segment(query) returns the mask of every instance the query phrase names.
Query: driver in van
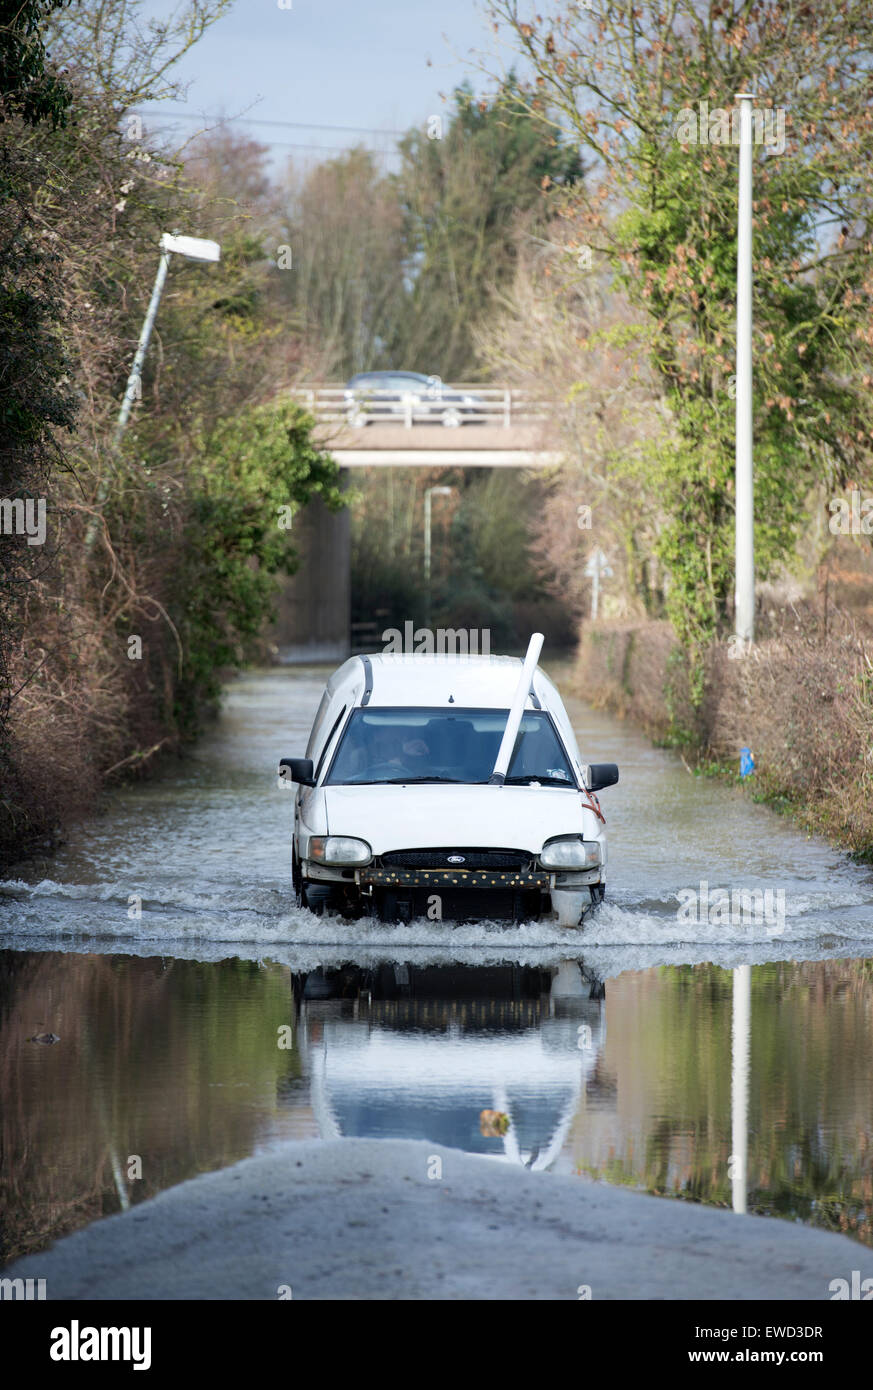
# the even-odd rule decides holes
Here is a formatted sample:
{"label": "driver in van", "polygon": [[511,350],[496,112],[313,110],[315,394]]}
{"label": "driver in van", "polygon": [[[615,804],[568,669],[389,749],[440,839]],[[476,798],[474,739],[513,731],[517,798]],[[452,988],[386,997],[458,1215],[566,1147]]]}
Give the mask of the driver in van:
{"label": "driver in van", "polygon": [[422,738],[399,735],[397,731],[385,728],[381,728],[374,731],[371,744],[370,766],[374,766],[380,763],[386,763],[410,770],[423,764],[422,760],[428,757],[430,752],[428,745]]}

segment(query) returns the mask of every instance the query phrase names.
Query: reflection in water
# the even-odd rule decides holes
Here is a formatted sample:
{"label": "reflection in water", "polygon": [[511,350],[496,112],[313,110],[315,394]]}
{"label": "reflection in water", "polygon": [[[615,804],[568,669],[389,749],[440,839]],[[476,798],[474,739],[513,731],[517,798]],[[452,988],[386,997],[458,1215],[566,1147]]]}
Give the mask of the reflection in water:
{"label": "reflection in water", "polygon": [[[277,1027],[288,1023],[288,971],[235,960],[209,965],[170,959],[0,952],[0,1263],[35,1249],[101,1216],[114,1213],[198,1173],[225,1166],[251,1154],[268,1130],[278,1079],[300,1073],[298,1053],[277,1048]],[[61,1035],[57,1045],[42,1048],[27,1039],[43,1027]]]}
{"label": "reflection in water", "polygon": [[729,1206],[745,1203],[750,1212],[785,1216],[853,1235],[873,1245],[873,961],[775,962],[730,972],[714,966],[664,967],[624,975],[609,981],[610,1034],[604,1050],[603,1070],[617,1079],[613,1109],[581,1106],[569,1144],[577,1168],[591,1175],[652,1192]]}
{"label": "reflection in water", "polygon": [[[712,965],[656,966],[617,974],[605,986],[584,959],[461,965],[437,954],[430,962],[370,959],[293,972],[283,965],[234,959],[212,964],[163,958],[0,952],[0,1261],[44,1247],[59,1236],[204,1171],[216,1169],[289,1138],[361,1136],[416,1138],[534,1168],[582,1173],[644,1190],[802,1220],[873,1242],[873,1066],[873,963],[865,961],[774,962],[728,970]],[[29,1041],[44,1031],[61,1036],[51,1047]]]}
{"label": "reflection in water", "polygon": [[734,1211],[742,1214],[747,1211],[748,1115],[748,1089],[751,994],[751,974],[749,965],[745,964],[733,969],[732,1002],[731,1149],[729,1168],[732,1184],[732,1203]]}
{"label": "reflection in water", "polygon": [[[576,962],[566,961],[548,969],[510,965],[495,967],[430,966],[384,963],[374,970],[352,966],[295,976],[301,1058],[311,1086],[312,1105],[322,1136],[421,1139],[538,1168],[551,1168],[564,1144],[584,1087],[595,1076],[605,1034],[604,987]],[[494,1121],[490,1116],[506,1117],[508,1124]]]}

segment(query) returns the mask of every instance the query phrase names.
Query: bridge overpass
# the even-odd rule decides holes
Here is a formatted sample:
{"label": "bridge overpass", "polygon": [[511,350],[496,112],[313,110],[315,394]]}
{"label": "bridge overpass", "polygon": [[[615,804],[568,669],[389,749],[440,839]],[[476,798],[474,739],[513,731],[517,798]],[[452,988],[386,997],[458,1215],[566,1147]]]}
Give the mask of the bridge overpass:
{"label": "bridge overpass", "polygon": [[[344,470],[365,467],[487,467],[546,468],[558,464],[562,457],[551,439],[553,412],[549,404],[515,388],[500,385],[452,384],[423,397],[375,392],[350,409],[342,383],[313,383],[284,392],[304,405],[316,420],[315,440]],[[293,537],[301,559],[298,573],[285,583],[279,603],[279,618],[271,636],[281,661],[341,661],[350,651],[350,515],[329,513],[316,499],[294,520]]]}
{"label": "bridge overpass", "polygon": [[[447,467],[549,467],[561,458],[547,443],[552,414],[551,406],[516,388],[461,383],[443,387],[431,396],[420,397],[396,392],[371,392],[361,404],[349,407],[343,385],[326,384],[295,388],[289,393],[307,407],[317,422],[316,437],[342,467],[398,466]],[[465,398],[476,402],[472,405],[460,404]]]}

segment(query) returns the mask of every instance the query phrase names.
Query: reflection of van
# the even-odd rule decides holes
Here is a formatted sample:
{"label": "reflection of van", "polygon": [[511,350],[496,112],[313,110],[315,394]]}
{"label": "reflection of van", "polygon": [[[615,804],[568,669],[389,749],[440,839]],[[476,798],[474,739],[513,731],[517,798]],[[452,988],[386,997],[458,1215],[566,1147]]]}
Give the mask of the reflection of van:
{"label": "reflection of van", "polygon": [[527,920],[550,917],[567,926],[578,926],[585,910],[604,897],[606,854],[605,822],[593,792],[619,780],[615,764],[583,765],[567,714],[555,686],[535,665],[543,639],[537,635],[525,662],[507,657],[384,654],[349,658],[330,678],[316,716],[304,759],[282,759],[279,770],[281,785],[297,784],[292,869],[299,903],[319,912],[329,909],[393,921],[421,918]]}
{"label": "reflection of van", "polygon": [[[564,961],[543,968],[504,963],[490,966],[425,965],[384,961],[373,967],[342,966],[293,978],[299,1010],[296,1032],[309,1103],[321,1137],[423,1139],[452,1148],[520,1163],[537,1170],[551,1168],[563,1148],[584,1091],[598,1092],[598,1075],[606,1034],[605,1000],[580,962]],[[297,1073],[286,1093],[292,1104],[301,1104]],[[488,1120],[496,1111],[507,1123],[496,1128]]]}

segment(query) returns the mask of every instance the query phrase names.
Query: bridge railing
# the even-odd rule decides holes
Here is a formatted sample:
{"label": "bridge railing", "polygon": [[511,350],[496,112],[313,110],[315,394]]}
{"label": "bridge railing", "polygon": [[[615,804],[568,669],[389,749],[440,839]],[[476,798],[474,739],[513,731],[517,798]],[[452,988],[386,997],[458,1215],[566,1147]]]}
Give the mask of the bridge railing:
{"label": "bridge railing", "polygon": [[547,418],[550,412],[547,403],[518,388],[459,383],[455,384],[442,383],[421,394],[394,389],[356,390],[352,399],[347,394],[347,388],[340,384],[314,384],[290,388],[288,394],[301,402],[318,421],[343,423],[354,428],[362,428],[370,424],[395,424],[408,428],[418,424],[458,426],[478,423],[510,428],[515,424]]}

